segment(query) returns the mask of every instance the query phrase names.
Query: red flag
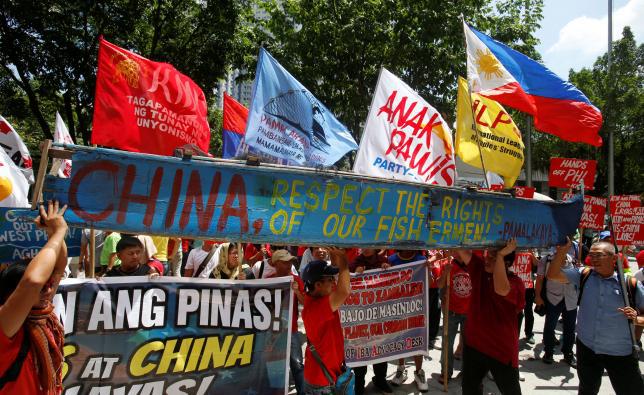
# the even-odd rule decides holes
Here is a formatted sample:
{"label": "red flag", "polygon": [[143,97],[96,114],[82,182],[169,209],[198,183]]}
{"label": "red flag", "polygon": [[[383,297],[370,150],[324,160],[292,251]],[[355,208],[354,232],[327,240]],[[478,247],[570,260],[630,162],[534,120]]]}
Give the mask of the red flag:
{"label": "red flag", "polygon": [[142,152],[163,155],[172,155],[175,148],[189,144],[194,144],[204,151],[208,151],[210,136],[210,130],[207,120],[207,106],[203,91],[189,78],[179,72],[171,64],[154,62],[112,44],[100,38],[98,60],[98,67],[92,137],[92,143],[135,152]]}

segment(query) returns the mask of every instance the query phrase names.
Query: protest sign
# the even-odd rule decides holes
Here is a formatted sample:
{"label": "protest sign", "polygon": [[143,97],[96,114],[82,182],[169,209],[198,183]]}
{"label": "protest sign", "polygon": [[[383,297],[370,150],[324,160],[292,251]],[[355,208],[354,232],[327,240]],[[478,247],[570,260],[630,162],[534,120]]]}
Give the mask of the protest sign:
{"label": "protest sign", "polygon": [[466,80],[459,76],[458,83],[457,115],[456,152],[464,162],[477,168],[482,168],[482,159],[487,170],[503,176],[505,187],[512,187],[519,175],[524,161],[524,146],[519,129],[507,112],[498,102],[475,93],[470,95]]}
{"label": "protest sign", "polygon": [[561,242],[576,229],[582,210],[582,199],[569,202],[542,202],[462,189],[370,179],[351,174],[267,165],[258,166],[164,157],[74,146],[72,176],[68,179],[49,177],[45,179],[44,194],[47,199],[57,199],[70,206],[64,216],[71,225],[85,227],[90,223],[95,229],[118,230],[125,232],[248,242],[302,245],[331,245],[347,247],[374,248],[384,246],[407,249],[496,246],[500,241],[515,237],[520,247],[539,247]]}
{"label": "protest sign", "polygon": [[[44,246],[48,239],[45,231],[37,228],[34,219],[37,215],[37,211],[33,211],[28,209],[6,208],[0,207],[0,263],[12,262],[17,260],[34,257]],[[67,253],[69,257],[75,257],[80,256],[80,249],[82,229],[78,228],[69,228],[65,241],[67,246]]]}
{"label": "protest sign", "polygon": [[[75,144],[70,135],[69,131],[62,118],[58,112],[56,112],[56,123],[54,135],[54,142],[62,144]],[[59,177],[69,177],[71,173],[72,162],[70,160],[62,159],[54,159],[52,166],[52,168],[59,168],[57,173]]]}
{"label": "protest sign", "polygon": [[0,148],[0,207],[29,207],[28,196],[29,184],[21,172],[20,168],[16,165],[13,162],[6,152]]}
{"label": "protest sign", "polygon": [[107,278],[100,280],[67,280],[62,282],[54,299],[55,309],[65,330],[63,377],[64,394],[208,394],[267,393],[288,393],[288,362],[290,354],[291,304],[290,278],[283,278],[242,282],[223,280],[204,280],[179,278],[150,280],[146,277],[124,277],[119,279]]}
{"label": "protest sign", "polygon": [[145,152],[163,155],[172,155],[175,148],[190,144],[198,146],[203,152],[208,152],[210,139],[210,130],[207,118],[207,104],[202,90],[189,78],[179,72],[170,64],[151,61],[108,42],[101,37],[99,47],[95,102],[91,144],[107,146],[134,152]]}
{"label": "protest sign", "polygon": [[580,187],[582,180],[585,190],[593,190],[595,178],[597,161],[593,160],[585,160],[569,158],[550,158],[549,187],[570,188]]}
{"label": "protest sign", "polygon": [[345,343],[345,359],[349,366],[361,366],[398,359],[413,355],[427,355],[428,343],[426,327],[428,311],[427,270],[424,260],[394,267],[388,270],[372,270],[359,274],[353,274],[351,278],[351,294],[340,309],[340,320],[343,328]]}
{"label": "protest sign", "polygon": [[356,149],[357,145],[348,129],[307,89],[271,56],[264,48],[260,48],[255,80],[253,86],[253,96],[250,106],[244,140],[245,144],[259,151],[274,157],[288,160],[298,164],[310,166],[331,166],[349,151]]}
{"label": "protest sign", "polygon": [[536,190],[534,187],[520,186],[516,186],[514,187],[515,191],[515,196],[528,199],[532,199]]}
{"label": "protest sign", "polygon": [[[584,196],[584,204],[582,216],[579,224],[579,228],[584,228],[596,230],[600,230],[604,229],[604,221],[606,210],[606,205],[607,199],[585,195]],[[567,200],[573,197],[573,194],[569,193],[564,193],[561,200]]]}
{"label": "protest sign", "polygon": [[641,198],[637,195],[619,195],[610,197],[610,212],[611,214],[615,241],[618,246],[644,245],[644,207],[641,206]]}
{"label": "protest sign", "polygon": [[523,282],[525,288],[534,288],[534,284],[532,278],[532,254],[528,252],[520,252],[516,254],[513,264],[510,269],[513,273],[517,275]]}
{"label": "protest sign", "polygon": [[456,177],[452,136],[449,126],[443,119],[439,112],[410,87],[383,67],[380,74],[353,169],[356,173],[391,179],[446,186],[454,185]]}

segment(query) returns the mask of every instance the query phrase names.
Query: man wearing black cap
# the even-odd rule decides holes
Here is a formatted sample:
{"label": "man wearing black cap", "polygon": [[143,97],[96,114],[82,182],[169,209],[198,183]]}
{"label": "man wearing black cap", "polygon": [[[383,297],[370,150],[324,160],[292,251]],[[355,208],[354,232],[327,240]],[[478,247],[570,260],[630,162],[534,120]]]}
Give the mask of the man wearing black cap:
{"label": "man wearing black cap", "polygon": [[[305,283],[306,291],[302,316],[309,344],[307,345],[304,370],[304,390],[306,394],[314,394],[333,393],[333,385],[326,377],[320,364],[314,357],[311,351],[310,345],[314,346],[322,362],[334,381],[343,373],[344,365],[344,340],[338,310],[350,294],[350,274],[345,251],[337,248],[329,248],[329,253],[333,266],[324,261],[317,260],[310,262],[302,272],[302,279]],[[337,283],[334,276],[339,273]]]}

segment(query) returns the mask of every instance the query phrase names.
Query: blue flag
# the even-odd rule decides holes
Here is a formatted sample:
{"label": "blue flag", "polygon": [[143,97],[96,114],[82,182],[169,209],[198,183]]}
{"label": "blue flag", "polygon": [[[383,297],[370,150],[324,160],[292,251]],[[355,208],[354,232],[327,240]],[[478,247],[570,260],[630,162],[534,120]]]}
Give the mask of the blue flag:
{"label": "blue flag", "polygon": [[347,128],[318,100],[265,50],[261,47],[259,56],[256,77],[254,82],[252,98],[245,136],[245,143],[261,152],[306,166],[331,166],[349,151],[359,148]]}

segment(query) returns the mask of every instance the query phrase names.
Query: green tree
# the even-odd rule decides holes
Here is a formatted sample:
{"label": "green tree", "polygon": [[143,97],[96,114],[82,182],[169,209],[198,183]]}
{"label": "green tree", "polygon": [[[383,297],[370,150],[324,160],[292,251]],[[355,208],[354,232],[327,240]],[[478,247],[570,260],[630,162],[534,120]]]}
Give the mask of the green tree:
{"label": "green tree", "polygon": [[641,178],[644,171],[642,160],[644,156],[644,44],[638,46],[629,27],[625,27],[621,39],[613,43],[611,73],[608,75],[607,60],[607,53],[597,59],[592,68],[583,68],[578,71],[570,71],[569,80],[583,92],[602,111],[603,123],[600,133],[604,143],[600,149],[584,144],[567,142],[562,145],[560,139],[550,135],[539,133],[534,133],[535,168],[548,169],[549,157],[569,157],[585,159],[593,159],[598,161],[598,172],[594,194],[602,195],[607,193],[608,149],[608,138],[610,130],[614,133],[615,151],[615,194],[641,194],[644,190]]}
{"label": "green tree", "polygon": [[[238,0],[201,1],[197,0],[111,0],[107,1],[53,0],[44,2],[32,0],[8,0],[0,10],[0,85],[13,92],[12,96],[0,99],[0,112],[10,115],[11,122],[37,125],[40,130],[30,129],[29,133],[37,133],[38,137],[52,138],[52,126],[56,108],[64,118],[74,139],[81,137],[85,143],[89,143],[92,118],[98,44],[98,37],[102,35],[111,42],[149,58],[170,63],[201,86],[210,102],[217,82],[234,62],[241,64],[249,43],[239,39],[239,31],[247,28],[241,26],[250,1]],[[30,113],[27,118],[22,108],[13,107],[18,101],[27,106]]]}
{"label": "green tree", "polygon": [[306,86],[346,124],[358,141],[361,131],[361,125],[367,114],[380,67],[385,67],[401,78],[444,114],[452,114],[455,106],[457,77],[466,73],[464,36],[461,15],[479,29],[534,57],[537,40],[533,35],[542,16],[542,1],[511,0],[497,1],[474,0],[450,1],[374,0],[359,2],[347,0],[276,0],[263,2],[271,18],[260,22],[260,30],[267,33],[264,45],[288,70]]}

